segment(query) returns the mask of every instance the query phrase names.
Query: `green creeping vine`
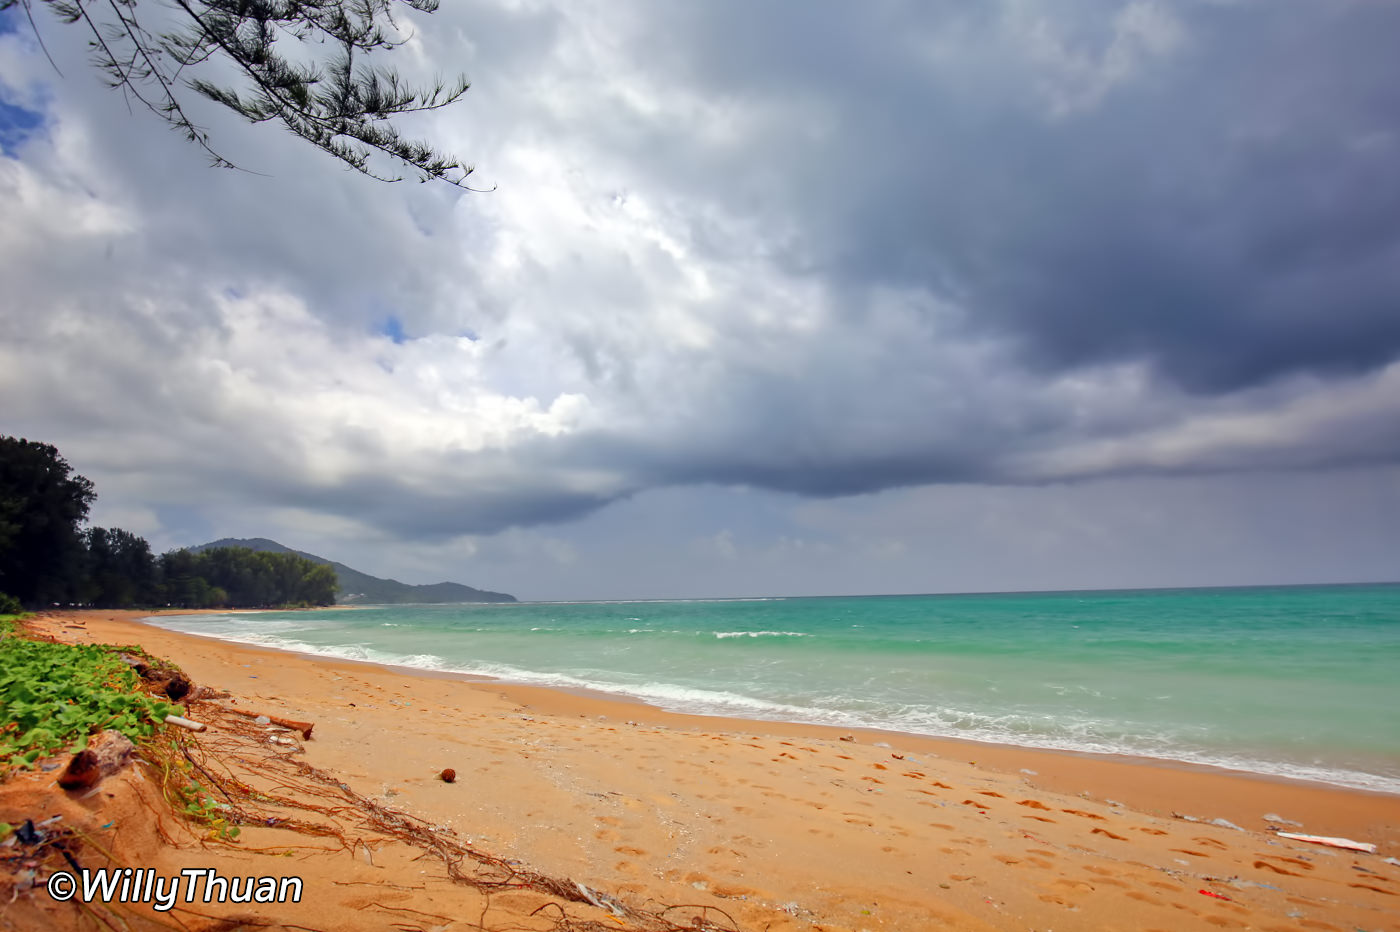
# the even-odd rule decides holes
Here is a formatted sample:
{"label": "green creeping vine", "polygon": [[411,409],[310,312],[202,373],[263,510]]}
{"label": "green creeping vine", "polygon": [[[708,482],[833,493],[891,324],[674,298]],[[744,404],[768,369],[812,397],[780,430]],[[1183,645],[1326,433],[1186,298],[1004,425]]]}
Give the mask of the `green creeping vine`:
{"label": "green creeping vine", "polygon": [[16,633],[12,618],[0,616],[0,714],[0,779],[11,769],[32,768],[38,759],[66,750],[83,750],[92,734],[108,729],[118,730],[134,742],[150,737],[169,714],[183,714],[179,706],[142,694],[138,675],[101,646],[53,643],[29,640]]}

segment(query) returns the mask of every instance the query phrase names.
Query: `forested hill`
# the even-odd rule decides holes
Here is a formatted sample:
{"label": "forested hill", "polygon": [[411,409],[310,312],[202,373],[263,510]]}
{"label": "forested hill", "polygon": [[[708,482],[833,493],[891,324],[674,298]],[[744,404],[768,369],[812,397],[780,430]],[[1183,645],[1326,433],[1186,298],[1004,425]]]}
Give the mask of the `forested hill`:
{"label": "forested hill", "polygon": [[341,563],[312,554],[291,549],[275,541],[263,538],[241,539],[227,538],[189,548],[196,552],[214,548],[239,547],[260,551],[279,553],[291,553],[333,568],[339,581],[338,602],[369,604],[493,602],[515,602],[517,598],[508,594],[482,590],[452,582],[447,582],[425,585],[411,585],[390,579],[383,579],[360,572]]}

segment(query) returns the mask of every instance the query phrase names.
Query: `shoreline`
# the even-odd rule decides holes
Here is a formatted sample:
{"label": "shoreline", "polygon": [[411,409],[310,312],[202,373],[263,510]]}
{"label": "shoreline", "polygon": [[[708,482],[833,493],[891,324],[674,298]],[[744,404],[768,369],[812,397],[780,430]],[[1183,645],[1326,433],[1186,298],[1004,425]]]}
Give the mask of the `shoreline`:
{"label": "shoreline", "polygon": [[[1400,855],[1400,796],[1223,771],[895,733],[671,713],[636,701],[288,651],[178,632],[138,621],[152,612],[45,613],[28,627],[71,642],[139,643],[180,665],[196,683],[233,692],[238,707],[317,723],[303,759],[385,804],[453,828],[482,849],[641,903],[711,903],[752,929],[1140,929],[1144,928],[1400,929],[1400,867],[1385,861]],[[1304,824],[1283,829],[1376,843],[1379,853],[1364,856],[1271,835],[1265,814]],[[444,766],[458,771],[454,785],[436,779]]]}
{"label": "shoreline", "polygon": [[434,669],[384,661],[344,657],[168,628],[147,620],[163,616],[235,614],[239,611],[168,610],[153,612],[131,612],[133,622],[178,635],[227,644],[251,650],[304,657],[311,662],[362,664],[390,672],[475,683],[513,691],[522,689],[524,698],[536,690],[614,703],[701,722],[746,723],[762,728],[818,730],[814,733],[833,737],[843,734],[863,734],[875,742],[928,743],[935,751],[942,747],[946,758],[981,757],[984,763],[1002,759],[1010,763],[1015,755],[1059,756],[1123,766],[1153,768],[1298,787],[1354,793],[1400,801],[1400,792],[1289,774],[1260,771],[1211,762],[1119,752],[1050,747],[970,737],[925,734],[875,726],[831,724],[663,708],[643,697],[602,687],[544,684],[514,681],[497,676],[454,670]]}

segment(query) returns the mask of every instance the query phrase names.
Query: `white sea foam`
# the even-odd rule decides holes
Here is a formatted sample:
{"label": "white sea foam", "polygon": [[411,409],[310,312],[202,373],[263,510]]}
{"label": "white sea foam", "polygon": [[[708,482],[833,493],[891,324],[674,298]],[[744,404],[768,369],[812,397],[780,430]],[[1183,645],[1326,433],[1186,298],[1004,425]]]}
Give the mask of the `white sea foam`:
{"label": "white sea foam", "polygon": [[717,632],[713,635],[719,639],[746,637],[754,638],[761,637],[809,637],[813,635],[801,632],[781,631],[731,631],[729,632]]}

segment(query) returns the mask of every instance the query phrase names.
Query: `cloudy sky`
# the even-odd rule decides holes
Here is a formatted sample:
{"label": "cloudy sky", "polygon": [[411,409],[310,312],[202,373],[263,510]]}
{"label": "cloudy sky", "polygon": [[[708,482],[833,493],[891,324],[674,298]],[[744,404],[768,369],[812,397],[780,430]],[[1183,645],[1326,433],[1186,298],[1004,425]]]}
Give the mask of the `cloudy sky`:
{"label": "cloudy sky", "polygon": [[197,103],[193,111],[243,172],[211,169],[202,153],[101,82],[78,30],[34,10],[55,70],[13,9],[0,24],[0,432],[52,442],[99,490],[93,521],[143,533],[158,550],[226,536],[265,536],[412,583],[451,579],[536,599],[908,592],[1400,579],[1400,166],[1400,3],[1264,0],[1153,2],[564,2],[449,0],[384,61],[413,76],[466,74],[473,88],[460,103],[408,127],[475,164],[475,194],[440,184],[380,184],[350,172],[271,125],[249,126]]}

